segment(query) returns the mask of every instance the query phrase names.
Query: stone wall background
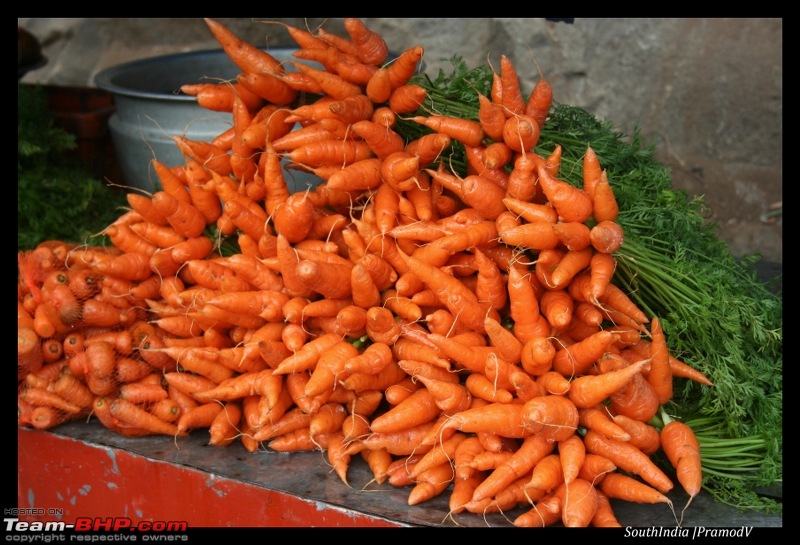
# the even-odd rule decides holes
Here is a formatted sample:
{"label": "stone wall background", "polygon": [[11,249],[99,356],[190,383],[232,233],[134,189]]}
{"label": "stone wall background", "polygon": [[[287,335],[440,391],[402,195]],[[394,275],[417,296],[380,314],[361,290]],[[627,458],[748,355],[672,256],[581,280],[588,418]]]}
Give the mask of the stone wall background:
{"label": "stone wall background", "polygon": [[[554,89],[555,100],[584,108],[629,135],[638,127],[643,137],[657,145],[658,158],[672,170],[673,186],[704,197],[714,221],[735,255],[761,253],[766,260],[782,262],[782,19],[721,18],[707,19],[630,19],[576,18],[571,24],[538,18],[452,18],[448,19],[364,18],[366,25],[382,34],[393,51],[400,51],[418,44],[424,47],[427,73],[451,70],[450,58],[457,54],[471,67],[487,62],[498,68],[501,53],[514,61],[525,92],[529,92],[540,76],[539,68]],[[93,86],[93,76],[104,68],[132,60],[170,53],[219,48],[202,18],[163,19],[153,18],[18,18],[18,23],[39,38],[49,63],[23,77],[23,82],[70,86]],[[343,18],[277,18],[218,18],[241,37],[258,46],[294,45],[281,22],[312,29],[322,26],[328,31],[345,37]]]}

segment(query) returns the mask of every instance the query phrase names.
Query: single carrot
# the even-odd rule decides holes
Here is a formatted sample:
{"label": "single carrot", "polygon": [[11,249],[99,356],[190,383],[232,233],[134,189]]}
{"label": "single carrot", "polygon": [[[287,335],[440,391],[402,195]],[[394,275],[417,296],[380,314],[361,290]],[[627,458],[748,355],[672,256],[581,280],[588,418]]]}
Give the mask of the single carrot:
{"label": "single carrot", "polygon": [[366,84],[365,93],[373,103],[378,104],[384,103],[388,101],[393,89],[390,81],[388,69],[385,67],[377,67]]}
{"label": "single carrot", "polygon": [[[657,396],[652,387],[641,374],[636,374],[627,385],[609,396],[609,400],[614,411],[634,419],[646,422],[656,415],[660,406]],[[599,372],[605,372],[611,369],[618,369],[630,364],[622,358],[611,354],[605,354],[597,363]]]}
{"label": "single carrot", "polygon": [[566,289],[549,289],[544,292],[539,300],[539,304],[541,313],[547,320],[554,330],[560,331],[568,327],[571,323],[574,310],[574,301]]}
{"label": "single carrot", "polygon": [[239,427],[243,412],[241,403],[237,401],[231,401],[224,404],[223,408],[212,421],[209,427],[209,445],[216,446],[226,446],[231,444],[241,433]]}
{"label": "single carrot", "polygon": [[339,140],[330,139],[316,142],[312,142],[289,151],[286,155],[291,161],[313,167],[332,165],[346,166],[360,160],[370,158],[373,153],[369,145],[364,140]]}
{"label": "single carrot", "polygon": [[528,98],[525,108],[524,113],[535,120],[540,130],[543,128],[551,107],[553,99],[553,91],[548,81],[542,76],[534,86]]}
{"label": "single carrot", "polygon": [[622,414],[613,415],[613,422],[626,431],[630,437],[629,442],[641,450],[646,454],[651,455],[658,451],[661,446],[660,432],[655,426],[629,417]]}
{"label": "single carrot", "polygon": [[153,204],[160,213],[166,217],[170,225],[180,234],[187,238],[192,238],[200,236],[206,226],[205,218],[199,210],[193,205],[175,198],[173,194],[165,191],[157,191],[152,198]]}
{"label": "single carrot", "polygon": [[540,184],[548,200],[554,207],[563,221],[573,221],[581,223],[588,219],[592,211],[592,200],[589,194],[583,190],[553,176],[548,172],[544,165],[540,165],[537,169]]}
{"label": "single carrot", "polygon": [[408,498],[408,505],[416,505],[429,500],[443,493],[448,487],[453,480],[454,476],[453,470],[449,462],[445,462],[417,475],[415,487],[410,491]]}
{"label": "single carrot", "polygon": [[596,487],[597,504],[597,508],[593,517],[589,524],[593,527],[612,527],[617,528],[622,527],[613,510],[613,507],[607,495],[597,488]]}
{"label": "single carrot", "polygon": [[352,124],[352,130],[367,142],[374,153],[377,157],[383,159],[395,152],[403,150],[405,143],[403,138],[396,132],[392,128],[383,126],[371,120],[362,120]]}
{"label": "single carrot", "polygon": [[544,457],[533,467],[530,478],[525,486],[532,493],[533,489],[545,492],[549,492],[553,490],[564,482],[564,474],[559,453],[552,453]]}
{"label": "single carrot", "polygon": [[414,392],[403,401],[372,420],[370,427],[373,432],[380,433],[394,433],[406,428],[413,427],[434,420],[441,412],[431,392],[425,388],[420,388]]}
{"label": "single carrot", "polygon": [[346,18],[344,21],[345,30],[350,37],[360,60],[366,64],[375,65],[379,65],[384,62],[388,54],[388,46],[382,36],[378,33],[370,29],[358,18]]}
{"label": "single carrot", "polygon": [[598,157],[595,151],[591,146],[587,146],[587,148],[583,158],[583,171],[582,176],[583,188],[589,195],[593,197],[595,187],[602,176],[603,171]]}
{"label": "single carrot", "polygon": [[[626,442],[608,438],[593,430],[588,430],[584,437],[584,441],[587,451],[608,458],[621,470],[637,475],[650,485],[664,494],[668,493],[674,486],[669,477],[655,463],[651,458],[636,447]],[[606,475],[605,481],[610,475]]]}
{"label": "single carrot", "polygon": [[333,402],[326,402],[313,414],[309,426],[309,433],[312,439],[325,435],[333,434],[341,431],[342,424],[347,415],[345,407],[339,403]]}
{"label": "single carrot", "polygon": [[587,374],[572,379],[568,397],[578,407],[584,409],[594,406],[604,401],[631,381],[634,375],[639,375],[646,364],[645,359],[618,370],[609,371],[595,375]]}
{"label": "single carrot", "polygon": [[279,61],[270,54],[250,44],[239,37],[224,25],[209,18],[203,18],[214,36],[228,56],[235,64],[245,72],[264,73],[283,72],[283,68]]}
{"label": "single carrot", "polygon": [[588,429],[593,429],[606,436],[615,439],[623,441],[631,441],[631,434],[624,428],[617,423],[615,419],[610,416],[604,406],[599,405],[583,408],[579,408],[579,421],[581,425]]}
{"label": "single carrot", "polygon": [[324,70],[318,69],[302,63],[291,61],[289,62],[301,72],[311,77],[319,83],[324,95],[331,97],[335,100],[339,100],[354,96],[364,94],[360,85],[350,82],[335,73]]}
{"label": "single carrot", "polygon": [[656,488],[630,476],[617,472],[612,472],[605,475],[605,477],[599,484],[600,490],[610,499],[617,499],[630,502],[639,503],[666,503],[672,509],[672,501]]}
{"label": "single carrot", "polygon": [[473,397],[485,400],[489,402],[504,403],[509,403],[514,398],[513,394],[509,391],[499,387],[486,376],[478,372],[472,372],[467,377],[465,384],[467,389]]}
{"label": "single carrot", "polygon": [[335,190],[354,191],[360,191],[374,189],[380,186],[381,182],[381,159],[372,157],[357,160],[348,164],[328,178],[328,187]]}
{"label": "single carrot", "polygon": [[562,513],[562,521],[565,527],[588,527],[590,524],[597,510],[597,500],[596,489],[593,484],[577,477],[574,481],[565,483],[566,488],[564,498],[564,503]]}
{"label": "single carrot", "polygon": [[583,465],[586,453],[585,447],[581,436],[576,433],[564,440],[558,442],[558,452],[564,476],[564,481],[568,484],[579,478],[580,469]]}
{"label": "single carrot", "polygon": [[503,142],[513,151],[519,153],[526,153],[531,152],[539,141],[540,131],[536,120],[524,114],[516,114],[507,118],[503,130]]}
{"label": "single carrot", "polygon": [[590,231],[590,242],[597,252],[612,254],[617,251],[624,243],[624,231],[620,224],[615,221],[605,220],[596,224]]}
{"label": "single carrot", "polygon": [[521,224],[515,227],[499,230],[498,234],[501,240],[508,245],[521,249],[536,250],[545,250],[557,248],[561,243],[560,239],[553,229],[553,224],[548,221],[533,221]]}
{"label": "single carrot", "polygon": [[615,339],[614,334],[605,330],[601,330],[583,340],[557,350],[553,360],[553,369],[566,377],[573,377],[585,374],[594,363],[600,358]]}
{"label": "single carrot", "polygon": [[345,362],[350,359],[356,357],[359,353],[353,344],[345,341],[340,341],[335,344],[324,351],[319,357],[304,390],[305,395],[309,397],[313,397],[324,393],[335,388],[339,380],[345,378],[344,368]]}
{"label": "single carrot", "polygon": [[428,95],[427,91],[423,86],[416,84],[406,84],[395,88],[391,92],[388,103],[389,107],[398,115],[411,114],[420,109]]}
{"label": "single carrot", "polygon": [[681,485],[689,496],[688,500],[682,511],[682,514],[696,496],[701,492],[703,480],[703,472],[699,441],[691,427],[684,423],[677,420],[669,420],[661,430],[660,436],[661,448],[676,471],[677,478]]}
{"label": "single carrot", "polygon": [[671,367],[669,363],[669,350],[666,341],[665,335],[662,328],[660,319],[655,315],[651,320],[650,326],[651,332],[650,355],[650,369],[647,375],[647,381],[652,387],[661,406],[666,403],[672,398],[673,388],[673,380]]}
{"label": "single carrot", "polygon": [[522,423],[525,429],[529,432],[552,441],[560,441],[566,439],[575,432],[579,423],[579,415],[578,410],[574,403],[565,396],[553,395],[545,395],[532,398],[523,404],[522,413]]}
{"label": "single carrot", "polygon": [[596,485],[600,483],[607,474],[616,471],[617,467],[611,460],[603,456],[589,452],[587,452],[584,458],[584,462],[579,471],[579,477],[591,482]]}
{"label": "single carrot", "polygon": [[409,120],[425,126],[434,131],[445,134],[451,138],[460,142],[467,146],[479,146],[485,136],[482,126],[478,122],[467,119],[455,117],[439,115],[434,115],[430,116],[413,116]]}

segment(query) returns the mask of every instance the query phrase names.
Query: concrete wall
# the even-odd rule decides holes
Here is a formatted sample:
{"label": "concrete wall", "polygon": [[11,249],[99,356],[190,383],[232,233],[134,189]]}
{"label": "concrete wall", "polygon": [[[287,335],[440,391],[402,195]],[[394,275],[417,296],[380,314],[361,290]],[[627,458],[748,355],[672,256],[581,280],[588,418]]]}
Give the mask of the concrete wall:
{"label": "concrete wall", "polygon": [[[782,206],[782,19],[576,19],[570,24],[537,18],[408,19],[364,18],[366,25],[382,34],[394,52],[419,44],[424,47],[428,74],[451,70],[450,58],[457,54],[471,67],[487,62],[498,68],[501,53],[513,60],[527,93],[542,74],[550,81],[557,101],[582,107],[629,134],[638,126],[643,136],[657,144],[659,158],[673,170],[674,186],[705,196],[714,220],[721,224],[722,234],[736,254],[759,252],[771,260],[782,261],[782,216],[769,217],[770,206]],[[95,73],[111,65],[155,55],[219,47],[202,19],[52,19],[19,19],[19,23],[41,40],[49,63],[24,77],[23,81],[63,85],[91,86]],[[259,19],[217,19],[257,46],[293,45],[287,31],[276,21],[313,29],[322,26],[328,31],[345,37],[343,19]]]}

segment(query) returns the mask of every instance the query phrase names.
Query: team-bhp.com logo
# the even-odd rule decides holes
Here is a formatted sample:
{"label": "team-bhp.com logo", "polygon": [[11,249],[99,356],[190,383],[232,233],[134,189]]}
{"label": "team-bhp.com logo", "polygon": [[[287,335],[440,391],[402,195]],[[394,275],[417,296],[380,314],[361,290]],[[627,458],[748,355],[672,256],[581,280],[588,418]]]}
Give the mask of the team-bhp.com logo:
{"label": "team-bhp.com logo", "polygon": [[[115,533],[120,540],[131,541],[188,541],[188,536],[175,533],[188,531],[188,523],[184,521],[140,521],[136,523],[129,517],[77,517],[73,523],[68,523],[61,521],[38,521],[28,522],[12,516],[3,518],[6,532],[6,541],[32,542],[37,541],[47,542],[52,541],[80,541],[89,540],[89,533]],[[66,536],[64,532],[68,532],[72,535]]]}

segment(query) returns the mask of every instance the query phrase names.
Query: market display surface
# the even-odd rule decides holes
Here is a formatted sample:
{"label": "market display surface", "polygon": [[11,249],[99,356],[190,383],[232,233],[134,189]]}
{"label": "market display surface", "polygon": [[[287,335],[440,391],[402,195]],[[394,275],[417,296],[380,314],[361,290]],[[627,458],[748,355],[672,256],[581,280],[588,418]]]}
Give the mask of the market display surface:
{"label": "market display surface", "polygon": [[[558,104],[544,76],[525,98],[514,65],[504,55],[497,73],[486,66],[470,70],[453,58],[454,73],[433,78],[416,72],[425,50],[417,45],[387,63],[388,44],[357,19],[346,19],[348,38],[288,28],[298,47],[294,73],[210,18],[207,26],[242,73],[234,82],[185,87],[205,108],[231,112],[232,128],[209,143],[174,136],[187,164],[174,168],[153,161],[162,187],[152,195],[130,192],[127,210],[102,231],[108,246],[52,240],[18,255],[18,425],[46,430],[89,419],[127,440],[198,441],[255,455],[307,452],[355,493],[366,483],[353,481],[354,459],[369,469],[373,486],[401,492],[408,507],[447,502],[443,525],[471,516],[484,525],[495,515],[516,526],[619,526],[619,502],[641,504],[679,526],[699,503],[712,499],[738,508],[781,514],[781,502],[756,490],[782,483],[782,300],[744,263],[737,262],[703,221],[702,204],[670,189],[668,175],[636,137],[627,140],[580,109]],[[321,179],[305,192],[289,193],[280,159]]]}

